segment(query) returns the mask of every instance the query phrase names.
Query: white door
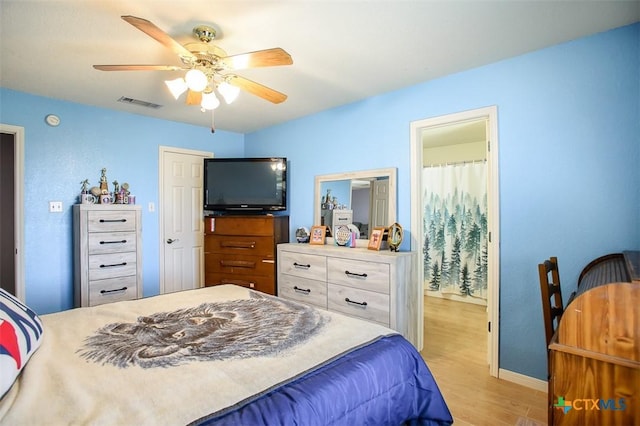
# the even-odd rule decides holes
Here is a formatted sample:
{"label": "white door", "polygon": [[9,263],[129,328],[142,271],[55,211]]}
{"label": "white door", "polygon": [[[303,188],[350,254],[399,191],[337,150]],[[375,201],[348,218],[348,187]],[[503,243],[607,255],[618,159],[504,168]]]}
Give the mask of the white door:
{"label": "white door", "polygon": [[213,156],[209,153],[160,146],[160,226],[161,230],[160,271],[160,293],[168,293],[202,287],[204,282],[203,253],[204,232],[203,227],[203,158]]}
{"label": "white door", "polygon": [[388,180],[373,180],[371,183],[371,198],[370,207],[371,205],[369,232],[375,227],[387,227],[391,225],[388,218],[389,182]]}

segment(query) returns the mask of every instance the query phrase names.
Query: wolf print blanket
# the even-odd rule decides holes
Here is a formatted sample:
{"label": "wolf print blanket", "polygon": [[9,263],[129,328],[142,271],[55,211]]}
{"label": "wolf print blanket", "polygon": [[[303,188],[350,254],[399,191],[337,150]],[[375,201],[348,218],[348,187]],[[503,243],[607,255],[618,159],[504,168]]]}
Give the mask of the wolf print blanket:
{"label": "wolf print blanket", "polygon": [[319,310],[231,285],[225,285],[79,309],[41,316],[44,331],[41,347],[32,357],[11,390],[0,401],[0,424],[24,425],[41,424],[185,424],[225,408],[305,372],[339,355],[393,331],[384,327],[326,311]]}
{"label": "wolf print blanket", "polygon": [[258,292],[249,292],[251,298],[213,303],[203,303],[198,306],[139,317],[134,323],[123,322],[108,324],[86,339],[84,347],[78,352],[85,358],[92,361],[112,364],[122,368],[136,365],[143,368],[176,366],[186,362],[222,360],[274,355],[303,342],[315,335],[322,327],[329,317],[312,308],[282,299],[270,297]]}

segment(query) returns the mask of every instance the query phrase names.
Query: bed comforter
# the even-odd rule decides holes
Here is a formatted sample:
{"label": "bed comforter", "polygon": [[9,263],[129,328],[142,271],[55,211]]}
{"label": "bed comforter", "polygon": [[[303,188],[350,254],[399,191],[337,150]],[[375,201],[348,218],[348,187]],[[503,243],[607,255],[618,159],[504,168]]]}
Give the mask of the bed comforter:
{"label": "bed comforter", "polygon": [[231,285],[207,288],[41,316],[44,331],[41,345],[9,392],[0,400],[0,424],[135,424],[139,425],[222,424],[450,424],[452,419],[434,380],[420,356],[407,341],[387,328]]}

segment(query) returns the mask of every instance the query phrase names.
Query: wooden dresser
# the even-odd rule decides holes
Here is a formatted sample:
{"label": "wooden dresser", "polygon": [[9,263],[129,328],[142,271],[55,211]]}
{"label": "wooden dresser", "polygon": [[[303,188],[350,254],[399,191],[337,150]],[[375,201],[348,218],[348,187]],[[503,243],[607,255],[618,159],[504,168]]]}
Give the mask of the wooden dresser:
{"label": "wooden dresser", "polygon": [[623,282],[601,285],[579,294],[567,306],[549,346],[550,353],[549,412],[550,425],[640,425],[640,315],[638,309],[640,302],[640,283]]}
{"label": "wooden dresser", "polygon": [[326,245],[316,245],[291,243],[278,245],[278,272],[279,296],[293,300],[304,302],[321,308],[339,312],[387,326],[399,332],[416,346],[418,345],[419,304],[421,300],[420,290],[415,273],[415,253],[409,252],[372,251],[365,248],[349,248]]}
{"label": "wooden dresser", "polygon": [[277,295],[276,272],[276,244],[289,241],[289,216],[257,215],[249,216],[229,215],[205,218],[205,234],[204,238],[205,254],[205,286],[225,284],[234,284],[239,285],[273,295]]}
{"label": "wooden dresser", "polygon": [[76,307],[94,306],[106,303],[141,298],[143,293],[142,274],[142,244],[141,207],[136,205],[119,205],[79,204],[73,206],[74,246],[74,303]]}

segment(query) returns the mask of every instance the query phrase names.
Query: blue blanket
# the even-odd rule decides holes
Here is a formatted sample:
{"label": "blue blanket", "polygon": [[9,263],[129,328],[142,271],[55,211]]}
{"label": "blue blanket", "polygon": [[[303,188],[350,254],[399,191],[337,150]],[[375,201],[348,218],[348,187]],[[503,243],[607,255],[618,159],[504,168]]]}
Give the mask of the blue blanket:
{"label": "blue blanket", "polygon": [[193,425],[375,425],[451,425],[453,419],[432,375],[421,356],[411,344],[400,335],[392,335],[383,337],[332,360],[289,381],[223,410],[193,422]]}

